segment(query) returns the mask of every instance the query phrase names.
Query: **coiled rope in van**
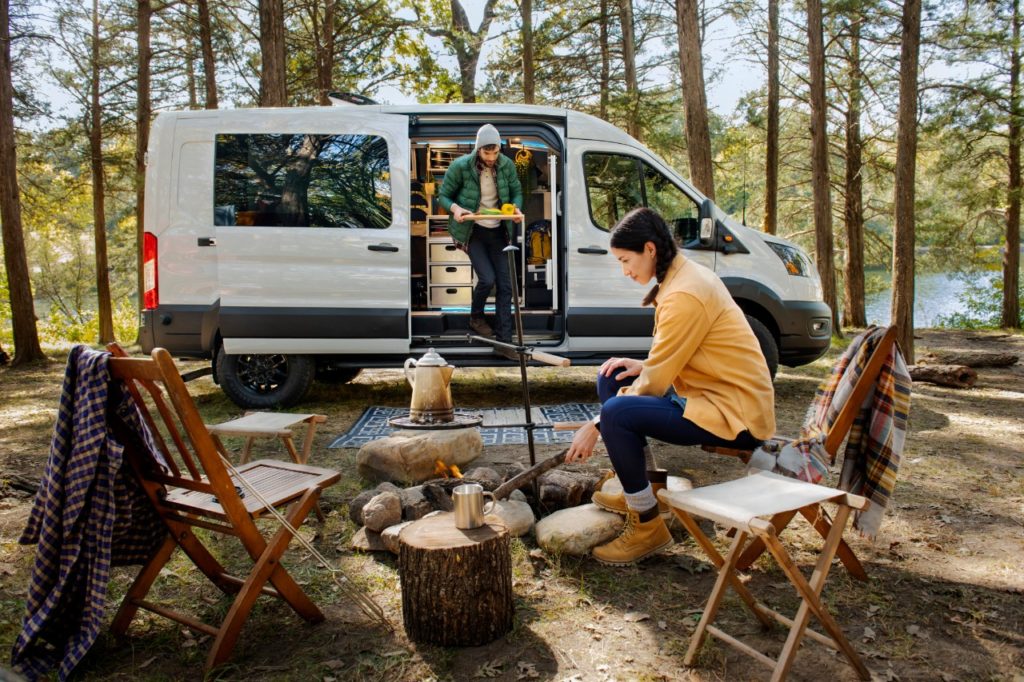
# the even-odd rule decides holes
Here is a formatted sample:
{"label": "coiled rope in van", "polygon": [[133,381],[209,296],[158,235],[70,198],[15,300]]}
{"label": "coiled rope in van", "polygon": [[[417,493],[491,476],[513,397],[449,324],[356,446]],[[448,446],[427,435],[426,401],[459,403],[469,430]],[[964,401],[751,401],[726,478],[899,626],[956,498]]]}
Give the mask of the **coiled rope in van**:
{"label": "coiled rope in van", "polygon": [[288,521],[283,514],[274,507],[270,503],[232,464],[223,454],[217,453],[232,477],[239,482],[244,489],[263,505],[268,512],[325,568],[329,571],[331,577],[343,594],[356,604],[365,615],[379,622],[393,633],[394,629],[383,610],[366,592],[357,587],[340,566],[334,566],[305,538]]}

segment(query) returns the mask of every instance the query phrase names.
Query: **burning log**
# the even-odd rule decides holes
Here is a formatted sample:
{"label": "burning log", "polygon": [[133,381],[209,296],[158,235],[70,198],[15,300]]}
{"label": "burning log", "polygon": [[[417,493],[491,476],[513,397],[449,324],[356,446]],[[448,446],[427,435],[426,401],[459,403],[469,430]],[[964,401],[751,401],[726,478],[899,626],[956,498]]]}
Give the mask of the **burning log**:
{"label": "burning log", "polygon": [[404,528],[399,538],[399,569],[401,580],[403,619],[406,632],[411,640],[445,646],[478,646],[492,641],[512,630],[514,611],[509,532],[503,525],[487,524],[472,530],[455,529],[453,514],[443,514],[421,519]]}

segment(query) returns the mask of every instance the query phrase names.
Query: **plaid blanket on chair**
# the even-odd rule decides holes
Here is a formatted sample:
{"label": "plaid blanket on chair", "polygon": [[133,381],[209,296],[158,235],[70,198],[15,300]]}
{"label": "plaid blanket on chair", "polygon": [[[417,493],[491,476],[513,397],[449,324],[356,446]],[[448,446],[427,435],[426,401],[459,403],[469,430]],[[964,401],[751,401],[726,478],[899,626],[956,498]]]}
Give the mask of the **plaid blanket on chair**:
{"label": "plaid blanket on chair", "polygon": [[[877,534],[885,508],[894,489],[900,456],[904,445],[911,390],[911,379],[902,355],[895,345],[883,365],[874,391],[869,392],[851,428],[844,453],[839,488],[866,497],[873,503],[865,511],[856,513],[854,525],[863,535],[873,538]],[[871,327],[853,340],[817,391],[798,438],[781,446],[776,452],[758,450],[751,458],[750,466],[767,469],[816,484],[829,473],[834,460],[824,447],[825,436],[848,400],[869,359],[885,332],[885,328]]]}
{"label": "plaid blanket on chair", "polygon": [[143,563],[158,548],[168,533],[128,466],[122,466],[123,445],[112,438],[107,419],[119,419],[152,444],[133,401],[121,386],[111,385],[107,361],[109,354],[76,345],[69,355],[48,461],[20,544],[36,544],[23,624],[12,651],[12,667],[31,680],[39,679],[59,662],[58,678],[65,680],[95,642],[103,622],[111,566]]}

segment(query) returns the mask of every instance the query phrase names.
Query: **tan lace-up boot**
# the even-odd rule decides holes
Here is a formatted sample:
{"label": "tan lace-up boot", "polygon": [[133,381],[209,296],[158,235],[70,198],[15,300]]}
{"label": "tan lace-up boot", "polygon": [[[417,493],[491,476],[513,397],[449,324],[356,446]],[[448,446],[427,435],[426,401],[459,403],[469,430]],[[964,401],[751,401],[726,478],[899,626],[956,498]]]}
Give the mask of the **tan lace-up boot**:
{"label": "tan lace-up boot", "polygon": [[637,511],[628,510],[624,527],[618,537],[606,544],[593,549],[592,554],[595,559],[604,564],[618,566],[634,564],[673,544],[673,539],[664,520],[659,514],[649,521],[641,522]]}
{"label": "tan lace-up boot", "polygon": [[[624,515],[629,511],[623,492],[612,493],[599,490],[592,495],[592,502],[597,506],[607,511]],[[667,485],[667,470],[661,469],[646,472],[656,499],[659,490],[665,489]],[[658,501],[659,511],[663,518],[671,518],[671,512],[670,507],[659,499]]]}

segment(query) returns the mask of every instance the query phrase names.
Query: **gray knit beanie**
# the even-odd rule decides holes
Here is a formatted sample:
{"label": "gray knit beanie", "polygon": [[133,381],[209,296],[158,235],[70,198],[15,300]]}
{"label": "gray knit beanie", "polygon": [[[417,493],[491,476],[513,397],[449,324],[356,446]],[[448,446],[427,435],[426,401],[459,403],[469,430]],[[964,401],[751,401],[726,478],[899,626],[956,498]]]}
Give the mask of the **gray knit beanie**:
{"label": "gray knit beanie", "polygon": [[484,147],[492,145],[501,145],[501,136],[497,129],[492,124],[486,124],[477,131],[476,142],[474,148],[474,152]]}

